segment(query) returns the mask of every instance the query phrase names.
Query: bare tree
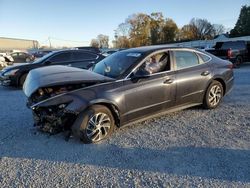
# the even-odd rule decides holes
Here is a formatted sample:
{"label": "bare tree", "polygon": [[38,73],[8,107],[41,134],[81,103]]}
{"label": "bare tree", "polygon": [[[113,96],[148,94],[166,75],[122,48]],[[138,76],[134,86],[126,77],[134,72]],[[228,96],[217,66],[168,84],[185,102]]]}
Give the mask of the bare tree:
{"label": "bare tree", "polygon": [[191,31],[194,35],[195,39],[200,40],[212,39],[215,33],[213,25],[205,19],[197,19],[193,18],[190,22],[190,27]]}
{"label": "bare tree", "polygon": [[100,33],[97,37],[97,39],[99,43],[99,47],[102,48],[108,48],[109,46],[109,36],[101,34]]}
{"label": "bare tree", "polygon": [[90,46],[91,45],[93,47],[99,48],[99,43],[97,39],[92,39],[91,42]]}
{"label": "bare tree", "polygon": [[220,35],[224,33],[226,29],[225,28],[223,25],[219,24],[213,24],[214,32],[214,36]]}

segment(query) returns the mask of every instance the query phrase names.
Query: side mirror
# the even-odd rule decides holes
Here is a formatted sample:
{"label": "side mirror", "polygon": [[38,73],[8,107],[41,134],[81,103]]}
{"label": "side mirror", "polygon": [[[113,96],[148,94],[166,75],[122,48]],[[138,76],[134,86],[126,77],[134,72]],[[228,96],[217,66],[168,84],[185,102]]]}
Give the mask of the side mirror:
{"label": "side mirror", "polygon": [[144,70],[140,70],[139,68],[139,70],[132,74],[131,79],[136,82],[137,81],[140,79],[146,78],[150,77],[150,73]]}

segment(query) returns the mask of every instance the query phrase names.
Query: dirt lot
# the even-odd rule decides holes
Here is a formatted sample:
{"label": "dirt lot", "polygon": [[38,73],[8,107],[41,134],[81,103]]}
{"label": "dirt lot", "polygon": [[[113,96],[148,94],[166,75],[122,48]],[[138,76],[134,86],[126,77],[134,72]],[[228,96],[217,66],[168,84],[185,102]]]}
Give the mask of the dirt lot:
{"label": "dirt lot", "polygon": [[75,139],[65,142],[62,134],[51,136],[37,132],[32,126],[32,118],[31,111],[27,109],[25,105],[26,99],[21,90],[0,87],[0,187],[98,187],[102,186],[109,187],[193,187],[250,187],[250,62],[239,69],[235,69],[235,84],[234,89],[224,100],[220,107],[214,110],[204,110],[200,108],[193,108],[159,117],[118,130],[111,138],[99,144],[85,145]]}

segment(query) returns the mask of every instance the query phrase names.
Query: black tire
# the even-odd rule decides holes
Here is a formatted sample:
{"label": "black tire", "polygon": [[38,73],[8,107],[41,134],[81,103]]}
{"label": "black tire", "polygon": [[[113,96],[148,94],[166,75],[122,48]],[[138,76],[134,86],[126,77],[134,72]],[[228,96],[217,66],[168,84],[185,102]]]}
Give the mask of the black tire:
{"label": "black tire", "polygon": [[[79,114],[77,119],[72,127],[72,131],[75,137],[76,136],[81,138],[79,139],[85,143],[96,143],[102,140],[107,138],[111,135],[114,130],[115,126],[115,123],[114,118],[110,110],[106,107],[102,105],[94,105],[90,107],[90,108],[83,112]],[[105,121],[101,122],[101,117]],[[94,120],[96,120],[96,124],[94,126]],[[110,125],[109,129],[108,125]],[[104,127],[101,126],[106,126]]]}
{"label": "black tire", "polygon": [[27,75],[28,74],[23,74],[20,78],[18,84],[19,87],[22,87],[26,79]]}
{"label": "black tire", "polygon": [[237,56],[235,61],[234,66],[235,68],[239,68],[242,63],[243,63],[243,59],[242,56]]}
{"label": "black tire", "polygon": [[209,86],[207,89],[206,93],[204,97],[203,103],[203,107],[207,109],[213,109],[217,107],[221,102],[223,98],[224,92],[222,84],[218,81],[214,80]]}

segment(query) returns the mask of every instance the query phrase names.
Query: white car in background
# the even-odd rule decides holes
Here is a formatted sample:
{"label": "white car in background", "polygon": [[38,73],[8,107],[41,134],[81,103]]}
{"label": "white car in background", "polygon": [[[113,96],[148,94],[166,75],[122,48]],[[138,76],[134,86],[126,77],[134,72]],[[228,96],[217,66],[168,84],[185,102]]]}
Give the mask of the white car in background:
{"label": "white car in background", "polygon": [[0,70],[8,66],[9,65],[13,65],[14,59],[12,58],[13,57],[5,53],[0,53]]}

